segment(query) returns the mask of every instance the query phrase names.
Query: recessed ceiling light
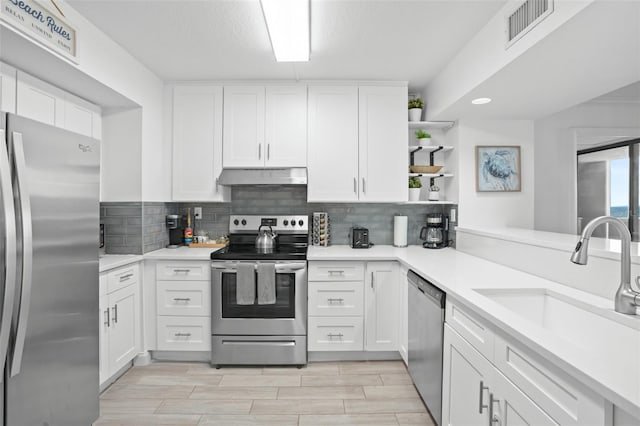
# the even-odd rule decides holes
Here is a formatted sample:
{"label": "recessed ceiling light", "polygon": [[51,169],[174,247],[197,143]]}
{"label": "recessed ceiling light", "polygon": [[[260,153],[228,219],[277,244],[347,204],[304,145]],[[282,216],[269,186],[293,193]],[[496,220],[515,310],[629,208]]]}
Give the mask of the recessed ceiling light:
{"label": "recessed ceiling light", "polygon": [[265,19],[272,47],[277,61],[280,62],[304,62],[309,61],[310,37],[309,0],[261,0],[262,9]]}
{"label": "recessed ceiling light", "polygon": [[489,103],[493,100],[490,98],[482,97],[484,98],[477,98],[471,101],[472,104],[476,105],[480,105]]}

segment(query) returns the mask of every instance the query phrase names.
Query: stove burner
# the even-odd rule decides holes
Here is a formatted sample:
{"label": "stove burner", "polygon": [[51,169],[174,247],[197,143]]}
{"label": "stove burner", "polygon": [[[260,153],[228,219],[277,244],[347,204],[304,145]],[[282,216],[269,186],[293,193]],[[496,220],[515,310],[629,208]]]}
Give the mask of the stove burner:
{"label": "stove burner", "polygon": [[[230,220],[229,246],[214,252],[210,256],[212,260],[306,260],[308,241],[308,217],[296,215],[272,216],[231,215]],[[258,234],[259,227],[267,223],[278,234],[276,247],[270,250],[260,249],[255,248],[255,241]]]}

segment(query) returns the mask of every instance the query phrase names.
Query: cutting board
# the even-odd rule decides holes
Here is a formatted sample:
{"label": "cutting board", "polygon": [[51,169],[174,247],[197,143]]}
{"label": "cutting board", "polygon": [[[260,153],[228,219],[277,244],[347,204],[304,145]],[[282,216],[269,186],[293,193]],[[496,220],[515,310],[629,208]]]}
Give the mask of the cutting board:
{"label": "cutting board", "polygon": [[191,248],[219,248],[226,247],[228,243],[190,243],[189,246]]}

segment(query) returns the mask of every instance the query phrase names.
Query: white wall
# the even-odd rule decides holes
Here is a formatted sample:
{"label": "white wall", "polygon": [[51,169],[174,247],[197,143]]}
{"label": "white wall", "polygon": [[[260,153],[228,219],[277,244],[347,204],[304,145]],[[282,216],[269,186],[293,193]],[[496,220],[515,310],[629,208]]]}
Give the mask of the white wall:
{"label": "white wall", "polygon": [[140,142],[142,138],[142,127],[143,115],[142,108],[123,110],[103,113],[103,148],[101,152],[101,201],[135,201],[140,200],[140,191],[142,184],[142,170],[140,166],[140,160],[142,156],[142,146]]}
{"label": "white wall", "polygon": [[[534,223],[534,145],[533,122],[525,120],[461,120],[458,124],[458,150],[459,200],[460,210],[458,222],[459,226],[472,227],[495,227],[506,226],[526,228],[532,228]],[[521,191],[500,193],[488,192],[476,192],[475,145],[519,145],[521,149]]]}
{"label": "white wall", "polygon": [[535,121],[535,229],[563,233],[577,233],[577,193],[576,144],[581,141],[591,140],[590,135],[594,135],[601,139],[606,139],[608,133],[611,139],[618,140],[626,136],[630,139],[640,135],[640,104],[639,100],[635,102],[617,102],[611,101],[589,102]]}
{"label": "white wall", "polygon": [[530,31],[521,39],[509,48],[505,50],[505,17],[521,4],[521,1],[508,1],[505,5],[446,66],[429,84],[427,89],[428,95],[426,108],[428,119],[439,119],[439,115],[447,108],[476,87],[547,36],[593,2],[593,0],[582,0],[570,1],[556,0],[553,13]]}
{"label": "white wall", "polygon": [[[141,106],[141,134],[139,140],[131,140],[131,144],[140,144],[139,164],[121,171],[124,175],[130,175],[131,179],[140,186],[128,189],[126,184],[118,187],[109,186],[121,179],[107,180],[103,201],[140,201],[169,200],[170,178],[164,165],[164,159],[169,153],[163,141],[162,125],[163,121],[162,111],[163,81],[66,3],[64,9],[67,21],[76,27],[78,35],[78,67],[85,73],[130,99]],[[137,149],[130,144],[119,144],[110,148],[112,157],[121,158],[131,154]]]}
{"label": "white wall", "polygon": [[[110,108],[126,105],[130,109],[132,104],[140,108],[140,123],[131,129],[131,135],[136,134],[137,126],[142,126],[136,140],[127,136],[128,144],[112,140],[108,137],[103,139],[102,149],[108,159],[122,159],[127,156],[125,161],[132,164],[130,168],[120,170],[124,180],[129,176],[131,184],[126,187],[111,186],[120,179],[107,179],[103,193],[103,201],[168,200],[170,195],[170,177],[165,166],[166,158],[170,153],[163,141],[162,112],[163,83],[158,77],[76,11],[65,0],[58,0],[57,4],[65,14],[65,20],[77,31],[77,52],[75,64],[41,47],[33,49],[31,41],[23,42],[23,37],[8,37],[8,41],[3,40],[2,58],[7,57],[9,62],[17,65],[25,71],[42,79],[101,105],[108,114]],[[107,135],[124,131],[131,123],[128,118],[118,125],[117,121],[122,115],[116,114],[107,120],[107,125],[113,125],[120,128],[111,132],[107,129]],[[113,104],[119,97],[107,96],[104,103],[95,98],[95,93],[116,92],[127,100],[121,105]]]}

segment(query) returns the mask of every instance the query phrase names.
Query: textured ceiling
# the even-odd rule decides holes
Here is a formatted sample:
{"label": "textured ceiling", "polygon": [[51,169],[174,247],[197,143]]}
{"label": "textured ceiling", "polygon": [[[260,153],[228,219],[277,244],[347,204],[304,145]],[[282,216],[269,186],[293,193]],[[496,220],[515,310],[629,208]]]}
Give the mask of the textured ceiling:
{"label": "textured ceiling", "polygon": [[435,1],[430,0],[311,0],[311,62],[294,64],[275,62],[258,0],[159,1],[101,0],[69,0],[69,4],[164,80],[255,79],[326,79],[407,80],[414,89],[422,89],[499,9],[506,0]]}

